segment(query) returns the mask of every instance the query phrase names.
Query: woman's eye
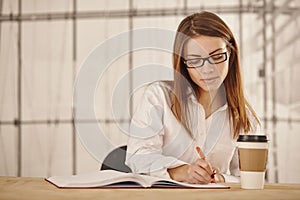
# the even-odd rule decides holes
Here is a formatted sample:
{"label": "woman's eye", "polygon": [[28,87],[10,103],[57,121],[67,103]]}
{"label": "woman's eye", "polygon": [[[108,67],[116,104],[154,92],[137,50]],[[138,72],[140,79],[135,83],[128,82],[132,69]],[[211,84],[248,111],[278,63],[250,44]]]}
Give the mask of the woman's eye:
{"label": "woman's eye", "polygon": [[223,55],[214,55],[210,57],[214,60],[219,60],[223,58]]}
{"label": "woman's eye", "polygon": [[189,60],[190,64],[194,65],[199,63],[199,60],[190,60],[190,62]]}

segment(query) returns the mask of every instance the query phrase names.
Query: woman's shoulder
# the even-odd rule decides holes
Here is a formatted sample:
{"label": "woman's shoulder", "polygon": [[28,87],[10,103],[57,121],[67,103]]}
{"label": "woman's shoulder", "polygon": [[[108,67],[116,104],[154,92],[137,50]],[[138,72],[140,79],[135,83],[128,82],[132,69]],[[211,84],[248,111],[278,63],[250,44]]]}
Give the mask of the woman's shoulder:
{"label": "woman's shoulder", "polygon": [[174,81],[170,80],[157,80],[159,81],[154,81],[150,83],[147,84],[147,87],[151,87],[165,89],[172,89],[173,87]]}
{"label": "woman's shoulder", "polygon": [[169,105],[172,101],[172,94],[174,94],[173,88],[174,88],[173,84],[175,83],[171,80],[158,80],[160,81],[156,81],[146,84],[143,89],[144,89],[144,95],[153,98],[153,97],[168,102]]}
{"label": "woman's shoulder", "polygon": [[164,94],[168,94],[173,92],[173,87],[174,89],[173,84],[174,82],[171,80],[158,80],[160,81],[155,81],[147,84],[144,89],[146,90],[144,91],[159,92],[163,92]]}

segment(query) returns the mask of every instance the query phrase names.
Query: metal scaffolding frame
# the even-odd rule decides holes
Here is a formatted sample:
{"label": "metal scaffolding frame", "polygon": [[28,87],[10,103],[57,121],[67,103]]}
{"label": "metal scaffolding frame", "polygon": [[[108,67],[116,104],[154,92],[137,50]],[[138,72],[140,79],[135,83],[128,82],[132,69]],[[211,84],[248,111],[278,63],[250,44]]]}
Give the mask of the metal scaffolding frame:
{"label": "metal scaffolding frame", "polygon": [[[275,21],[278,15],[287,15],[291,17],[291,21],[297,18],[300,13],[300,7],[290,7],[289,4],[294,0],[287,0],[280,6],[275,6],[273,1],[263,0],[263,5],[252,5],[250,0],[247,5],[243,4],[243,0],[239,0],[239,5],[233,6],[187,7],[187,0],[183,0],[184,4],[182,8],[146,9],[137,9],[133,8],[133,0],[129,0],[129,9],[108,11],[104,10],[98,11],[78,11],[77,5],[77,1],[73,0],[73,10],[68,12],[32,13],[22,14],[22,0],[18,0],[18,14],[2,14],[1,11],[3,0],[0,0],[0,35],[1,33],[1,23],[10,21],[18,23],[18,69],[17,118],[13,121],[0,121],[0,125],[15,125],[18,129],[18,166],[17,175],[21,177],[22,143],[21,138],[22,132],[21,125],[32,124],[56,124],[63,123],[72,124],[73,135],[72,136],[72,148],[73,158],[72,169],[74,175],[77,171],[76,162],[76,147],[75,128],[76,108],[72,108],[73,115],[72,119],[65,119],[31,120],[27,121],[22,119],[22,93],[21,89],[22,79],[22,61],[21,57],[22,33],[22,22],[34,21],[71,20],[72,24],[73,52],[72,51],[73,69],[73,82],[75,81],[77,60],[77,21],[81,19],[96,19],[103,18],[107,19],[114,18],[122,18],[127,17],[129,20],[128,29],[133,30],[133,19],[141,17],[172,16],[184,16],[202,10],[209,10],[218,13],[230,14],[234,13],[238,15],[240,28],[239,33],[241,38],[243,37],[242,16],[244,13],[257,14],[257,18],[263,22],[263,28],[256,33],[256,36],[262,35],[263,39],[263,44],[260,48],[263,53],[263,61],[260,75],[264,80],[264,111],[265,115],[263,117],[265,128],[267,128],[270,121],[274,131],[277,121],[300,123],[300,119],[289,119],[277,117],[275,112],[276,108],[275,76],[272,76],[272,82],[271,86],[272,94],[272,103],[273,109],[271,118],[266,117],[268,112],[267,105],[268,96],[267,91],[269,86],[266,79],[267,62],[271,61],[272,65],[272,71],[276,71],[276,63],[274,55],[276,52],[276,37],[279,33],[276,33]],[[111,119],[99,120],[87,120],[76,120],[76,123],[93,123],[97,122],[104,123],[113,123],[116,121]],[[274,151],[275,182],[278,182],[277,160],[276,147],[276,143],[273,143]],[[269,24],[272,29],[272,37],[267,39],[266,28]],[[267,48],[268,44],[272,44],[272,55],[269,59],[267,56]],[[129,53],[129,71],[133,66],[132,53]],[[129,123],[129,119],[122,119],[119,123]],[[272,15],[271,20],[267,21],[267,15]],[[129,41],[131,46],[133,38],[131,34]],[[133,88],[132,78],[131,77],[130,90]],[[276,137],[275,130],[271,136]],[[291,42],[287,42],[286,46],[291,45]],[[288,25],[283,25],[282,29]],[[132,104],[130,109],[132,113]]]}
{"label": "metal scaffolding frame", "polygon": [[[130,3],[131,8],[126,10],[112,10],[108,11],[104,10],[98,11],[77,11],[61,12],[39,13],[27,13],[19,15],[20,14],[7,14],[0,16],[0,21],[26,21],[61,20],[71,20],[75,18],[80,19],[116,18],[133,17],[152,17],[159,16],[163,17],[170,16],[183,16],[197,12],[200,10],[210,10],[210,11],[224,14],[241,13],[249,13],[260,14],[264,13],[273,14],[271,13],[290,15],[294,13],[299,13],[300,8],[295,7],[281,6],[253,6],[249,4],[246,6],[242,5],[234,6],[225,6],[221,7],[217,6],[211,6],[189,7],[185,6],[181,8],[175,8],[153,9],[138,9],[132,8],[132,3]],[[76,5],[76,3],[73,4]]]}

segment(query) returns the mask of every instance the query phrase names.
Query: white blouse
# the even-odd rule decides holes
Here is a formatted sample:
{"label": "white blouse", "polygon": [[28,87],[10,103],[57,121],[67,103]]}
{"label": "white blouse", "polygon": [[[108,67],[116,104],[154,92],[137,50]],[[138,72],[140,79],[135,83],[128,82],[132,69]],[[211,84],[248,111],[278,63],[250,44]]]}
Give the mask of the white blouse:
{"label": "white blouse", "polygon": [[[130,167],[133,173],[138,173],[165,178],[170,178],[167,169],[176,167],[185,164],[190,164],[200,158],[196,151],[196,146],[200,146],[208,161],[211,165],[219,168],[226,182],[239,182],[239,166],[236,139],[233,139],[233,135],[226,104],[221,107],[205,119],[205,112],[203,107],[197,100],[194,95],[190,95],[188,99],[188,104],[190,107],[192,119],[192,135],[188,133],[182,125],[176,118],[171,109],[172,105],[172,93],[173,81],[158,81],[147,85],[141,101],[133,115],[130,126],[130,135],[127,146],[126,164]],[[257,124],[252,116],[249,116],[252,125],[256,130]]]}

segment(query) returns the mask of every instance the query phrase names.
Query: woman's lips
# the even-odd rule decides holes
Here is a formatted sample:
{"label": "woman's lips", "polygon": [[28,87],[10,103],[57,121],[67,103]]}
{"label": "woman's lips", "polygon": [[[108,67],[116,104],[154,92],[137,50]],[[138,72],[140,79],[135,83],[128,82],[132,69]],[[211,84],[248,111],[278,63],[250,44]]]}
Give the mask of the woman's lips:
{"label": "woman's lips", "polygon": [[210,78],[202,79],[200,80],[204,82],[207,84],[212,83],[218,79],[220,77],[214,77]]}

